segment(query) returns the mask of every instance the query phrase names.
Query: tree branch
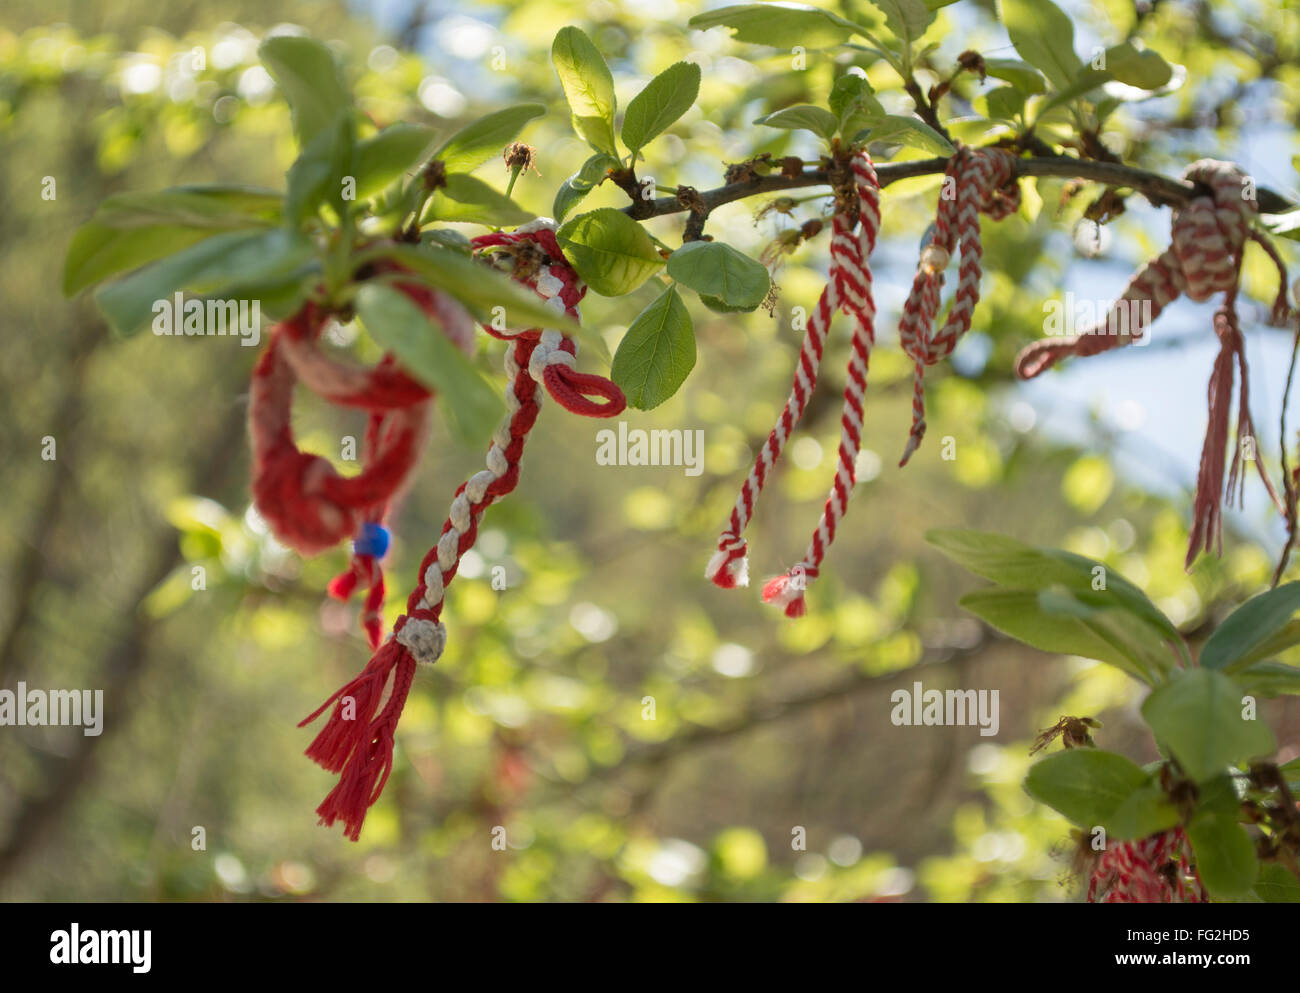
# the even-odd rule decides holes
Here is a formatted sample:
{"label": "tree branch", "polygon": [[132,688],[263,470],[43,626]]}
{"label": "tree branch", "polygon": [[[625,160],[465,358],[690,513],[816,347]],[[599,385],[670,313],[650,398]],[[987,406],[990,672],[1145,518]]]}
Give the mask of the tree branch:
{"label": "tree branch", "polygon": [[[1082,179],[1136,190],[1157,206],[1181,205],[1197,195],[1209,193],[1190,182],[1119,164],[1080,159],[1063,155],[1016,158],[1016,174],[1020,177],[1037,176]],[[762,194],[832,184],[828,169],[811,169],[794,176],[775,173],[698,193],[706,214],[727,203]],[[947,165],[947,157],[877,165],[876,171],[881,187],[906,178],[942,173]],[[677,197],[662,197],[624,209],[631,217],[646,218],[675,214],[687,210]],[[1262,213],[1280,213],[1298,205],[1267,188],[1257,187],[1257,200]]]}

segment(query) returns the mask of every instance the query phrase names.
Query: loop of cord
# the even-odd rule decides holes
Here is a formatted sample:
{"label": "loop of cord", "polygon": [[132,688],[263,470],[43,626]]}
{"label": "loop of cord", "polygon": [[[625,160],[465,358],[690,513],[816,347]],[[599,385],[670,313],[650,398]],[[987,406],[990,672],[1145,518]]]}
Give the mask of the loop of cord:
{"label": "loop of cord", "polygon": [[[1243,448],[1255,449],[1256,435],[1250,414],[1246,358],[1235,307],[1245,242],[1250,239],[1261,245],[1279,270],[1280,288],[1271,310],[1271,322],[1282,327],[1291,317],[1286,297],[1287,275],[1284,263],[1266,239],[1250,228],[1259,206],[1248,193],[1249,177],[1233,163],[1204,159],[1189,165],[1183,177],[1207,188],[1210,194],[1195,198],[1172,215],[1170,247],[1136,272],[1103,323],[1076,336],[1037,342],[1024,349],[1016,359],[1015,372],[1022,380],[1036,377],[1066,356],[1090,356],[1142,340],[1156,317],[1181,294],[1199,303],[1222,291],[1224,304],[1215,312],[1213,326],[1220,345],[1207,389],[1208,423],[1200,459],[1186,562],[1189,570],[1199,553],[1221,550],[1226,451],[1234,368],[1241,370],[1237,437],[1226,485],[1227,495],[1241,497]],[[1258,473],[1275,505],[1285,514],[1285,508],[1260,458],[1253,457]]]}
{"label": "loop of cord", "polygon": [[[382,640],[383,575],[373,541],[364,537],[381,527],[390,505],[408,482],[427,430],[430,391],[408,375],[390,353],[369,369],[337,361],[319,350],[319,337],[331,315],[309,302],[295,315],[277,326],[252,376],[249,421],[254,455],[253,502],[279,540],[306,556],[325,551],[350,535],[355,537],[348,567],[328,585],[329,595],[345,601],[357,589],[368,590],[359,618],[372,649]],[[350,477],[341,476],[327,459],[300,451],[294,439],[291,424],[293,389],[299,382],[333,405],[364,410],[368,415],[361,474]],[[396,281],[394,285],[427,313],[460,348],[473,348],[473,321],[461,305],[451,298],[413,282]],[[403,271],[394,263],[382,262],[373,267],[376,275]]]}
{"label": "loop of cord", "polygon": [[[508,342],[505,354],[507,416],[495,431],[484,468],[458,487],[439,539],[420,562],[418,583],[408,598],[406,612],[396,620],[391,638],[376,650],[366,668],[299,725],[307,725],[332,707],[331,715],[306,752],[325,769],[339,774],[339,782],[316,810],[323,825],[342,821],[346,836],[357,841],[369,807],[379,798],[392,770],[396,728],[418,666],[436,663],[446,646],[446,630],[441,621],[446,589],[457,573],[462,555],[474,545],[481,519],[487,507],[516,488],[524,446],[540,410],[543,388],[567,410],[588,416],[609,417],[622,413],[627,403],[621,390],[607,379],[575,372],[576,348],[572,340],[554,330],[532,329],[513,334],[485,324],[485,331]],[[533,289],[551,307],[575,320],[586,288],[561,252],[552,223],[543,219],[508,233],[494,233],[473,240],[475,250],[503,260],[516,281]]]}
{"label": "loop of cord", "polygon": [[787,573],[764,584],[763,599],[782,608],[787,616],[796,617],[805,613],[804,591],[809,580],[815,578],[856,483],[856,462],[862,427],[864,397],[869,350],[874,343],[875,308],[868,259],[875,246],[879,225],[879,184],[869,156],[859,151],[850,160],[855,196],[854,209],[840,209],[832,220],[831,263],[827,283],[808,322],[788,400],[740,491],[728,523],[719,536],[715,552],[705,570],[706,577],[723,589],[748,586],[747,544],[743,536],[765,482],[804,412],[816,383],[829,327],[835,314],[841,311],[853,318],[854,330],[845,388],[837,472],[831,493],[803,560]]}
{"label": "loop of cord", "polygon": [[[1021,201],[1012,155],[999,149],[973,149],[962,145],[949,160],[930,238],[921,253],[912,288],[905,302],[899,324],[900,345],[914,363],[912,427],[899,465],[905,465],[922,441],[925,430],[924,371],[948,356],[969,328],[980,294],[982,247],[979,213],[984,213],[998,221],[1017,211]],[[960,252],[958,283],[947,319],[939,329],[934,329],[946,268],[959,244]]]}

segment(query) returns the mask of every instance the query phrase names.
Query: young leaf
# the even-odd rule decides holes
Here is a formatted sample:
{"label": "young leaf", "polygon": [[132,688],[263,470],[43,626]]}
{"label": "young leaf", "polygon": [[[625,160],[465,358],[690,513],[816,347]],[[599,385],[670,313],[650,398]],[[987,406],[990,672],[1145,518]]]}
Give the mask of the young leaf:
{"label": "young leaf", "polygon": [[415,169],[426,157],[435,137],[434,129],[423,125],[400,123],[390,126],[358,144],[357,152],[356,195],[358,200],[367,199],[379,193],[405,174]]}
{"label": "young leaf", "polygon": [[858,134],[874,125],[886,115],[884,110],[866,79],[858,75],[850,73],[839,77],[833,84],[829,99],[830,111],[839,119],[838,131],[846,140],[853,141]]}
{"label": "young leaf", "polygon": [[616,351],[611,370],[611,377],[623,390],[631,407],[646,410],[653,409],[675,394],[687,377],[697,359],[692,321],[674,286],[670,286],[634,320]]}
{"label": "young leaf", "polygon": [[1142,713],[1157,739],[1170,751],[1193,780],[1200,781],[1219,773],[1230,764],[1271,754],[1276,746],[1272,732],[1263,720],[1243,717],[1243,689],[1229,677],[1204,667],[1180,672],[1167,684],[1154,691],[1143,704]]}
{"label": "young leaf", "polygon": [[385,248],[384,254],[413,272],[417,278],[459,300],[480,320],[492,319],[495,307],[503,308],[506,327],[515,331],[533,328],[551,328],[573,335],[586,335],[600,340],[594,333],[588,331],[561,312],[546,306],[534,293],[521,287],[507,276],[473,260],[463,253],[452,248],[395,244]]}
{"label": "young leaf", "polygon": [[895,37],[908,46],[923,35],[928,26],[934,19],[934,13],[923,0],[869,0],[869,2],[884,14],[886,24]]}
{"label": "young leaf", "polygon": [[870,129],[867,135],[867,140],[894,143],[916,148],[938,155],[951,155],[955,153],[955,149],[948,140],[928,125],[916,118],[896,115],[887,115]]}
{"label": "young leaf", "polygon": [[835,115],[825,109],[809,105],[800,105],[783,109],[756,119],[753,123],[781,129],[803,129],[811,131],[829,142],[839,127],[839,120]]}
{"label": "young leaf", "polygon": [[988,75],[1005,81],[1027,96],[1045,93],[1046,88],[1045,80],[1041,73],[1027,62],[1011,59],[985,59],[984,64]]}
{"label": "young leaf", "polygon": [[612,75],[602,55],[588,37],[578,28],[569,25],[557,32],[552,49],[552,60],[571,110],[574,130],[596,151],[617,155],[614,133],[614,114],[616,106]]}
{"label": "young leaf", "polygon": [[522,104],[489,114],[469,124],[454,134],[433,153],[432,158],[442,162],[447,173],[469,173],[495,156],[499,157],[506,146],[517,137],[527,123],[545,113],[545,107],[540,104]]}
{"label": "young leaf", "polygon": [[1214,814],[1201,814],[1185,828],[1195,856],[1197,874],[1210,896],[1220,899],[1233,899],[1247,895],[1256,882],[1259,866],[1254,844],[1249,835],[1235,818]]}
{"label": "young leaf", "polygon": [[1265,862],[1260,865],[1258,878],[1254,890],[1264,903],[1300,903],[1300,880],[1289,870],[1277,862]]}
{"label": "young leaf", "polygon": [[1109,837],[1119,840],[1139,839],[1176,826],[1180,820],[1180,814],[1156,781],[1149,781],[1132,792],[1117,805],[1104,823]]}
{"label": "young leaf", "polygon": [[157,302],[166,300],[176,291],[210,292],[229,285],[259,279],[267,280],[294,273],[313,256],[313,246],[309,240],[282,227],[265,231],[218,234],[97,291],[95,301],[114,331],[121,335],[133,334],[149,324]]}
{"label": "young leaf", "polygon": [[205,229],[216,231],[272,225],[279,220],[282,195],[272,191],[236,186],[187,186],[153,192],[121,193],[106,198],[99,206],[93,220],[108,227],[123,229],[163,225]]}
{"label": "young leaf", "polygon": [[179,251],[215,234],[212,230],[166,225],[122,229],[110,227],[92,219],[76,231],[66,253],[63,286],[63,292],[68,298],[111,276],[134,269]]}
{"label": "young leaf", "polygon": [[1115,598],[1115,605],[1131,612],[1176,644],[1181,644],[1177,628],[1146,596],[1143,591],[1120,574],[1095,560],[1054,549],[1039,549],[1003,535],[960,529],[932,529],[925,534],[926,540],[957,562],[976,574],[1010,588],[1041,590],[1058,584],[1077,594],[1103,592]]}
{"label": "young leaf", "polygon": [[339,116],[316,134],[302,151],[288,172],[288,187],[285,199],[285,220],[292,226],[300,226],[325,203],[331,203],[339,215],[345,210],[343,178],[356,175],[355,158],[354,124],[350,116]]}
{"label": "young leaf", "polygon": [[1145,90],[1157,90],[1169,83],[1173,75],[1172,67],[1157,53],[1149,49],[1138,49],[1130,42],[1125,42],[1105,50],[1105,69],[1119,82]]}
{"label": "young leaf", "polygon": [[988,117],[998,120],[1012,121],[1024,111],[1026,98],[1024,93],[1012,86],[999,86],[985,94],[983,98]]}
{"label": "young leaf", "polygon": [[614,208],[601,208],[572,218],[558,230],[557,237],[562,248],[575,269],[593,291],[603,296],[618,296],[631,292],[648,279],[664,262],[649,236],[641,226],[621,211]]}
{"label": "young leaf", "polygon": [[1056,89],[1064,91],[1079,74],[1084,66],[1073,48],[1074,32],[1072,20],[1051,0],[999,0],[1002,20],[1018,53],[1027,61],[1042,71]]}
{"label": "young leaf", "polygon": [[787,48],[797,44],[811,49],[840,45],[854,35],[863,33],[864,27],[823,9],[792,3],[755,3],[724,7],[696,15],[688,22],[690,27],[703,31],[719,25],[731,28],[736,41]]}
{"label": "young leaf", "polygon": [[350,114],[351,97],[345,86],[333,53],[323,44],[311,38],[281,35],[264,40],[259,49],[259,57],[289,103],[292,115],[293,127],[301,148],[305,148],[320,131],[331,125],[337,116]]}
{"label": "young leaf", "polygon": [[452,222],[467,222],[496,225],[513,225],[530,221],[533,216],[503,194],[475,177],[462,174],[447,175],[445,186],[439,189],[431,199],[424,220],[436,219]]}
{"label": "young leaf", "polygon": [[1293,695],[1300,694],[1300,669],[1280,662],[1258,662],[1233,672],[1233,678],[1248,693],[1270,697],[1281,695]]}
{"label": "young leaf", "polygon": [[590,191],[602,182],[610,170],[618,167],[620,163],[616,158],[605,153],[597,153],[592,156],[572,175],[562,184],[555,197],[553,205],[553,214],[556,222],[562,222],[572,208],[582,201]]}
{"label": "young leaf", "polygon": [[724,243],[696,241],[682,246],[668,258],[667,272],[673,279],[705,296],[719,300],[724,306],[746,311],[753,310],[761,304],[770,291],[770,278],[766,269],[762,264]]}
{"label": "young leaf", "polygon": [[1222,622],[1206,641],[1198,661],[1202,667],[1233,672],[1235,663],[1253,658],[1256,650],[1285,629],[1300,607],[1300,582],[1289,582],[1247,600]]}
{"label": "young leaf", "polygon": [[1026,776],[1024,787],[1030,796],[1056,810],[1077,826],[1087,830],[1103,825],[1110,834],[1110,822],[1119,808],[1150,781],[1150,776],[1132,761],[1116,753],[1085,747],[1069,749],[1052,754],[1034,764]]}
{"label": "young leaf", "polygon": [[420,381],[436,390],[439,407],[462,442],[476,446],[486,441],[505,412],[504,405],[497,393],[459,348],[454,345],[405,294],[389,286],[374,282],[362,285],[356,294],[356,310],[363,324],[379,343],[393,352]]}
{"label": "young leaf", "polygon": [[974,592],[962,598],[959,604],[999,631],[1044,651],[1059,654],[1071,654],[1107,662],[1149,685],[1157,685],[1173,659],[1159,633],[1124,609],[1097,610],[1085,617],[1053,609],[1045,609],[1036,591],[992,589]]}
{"label": "young leaf", "polygon": [[635,155],[646,145],[670,126],[693,105],[698,95],[701,73],[699,66],[691,62],[678,62],[665,70],[649,82],[646,87],[631,100],[625,113],[621,134],[624,145]]}

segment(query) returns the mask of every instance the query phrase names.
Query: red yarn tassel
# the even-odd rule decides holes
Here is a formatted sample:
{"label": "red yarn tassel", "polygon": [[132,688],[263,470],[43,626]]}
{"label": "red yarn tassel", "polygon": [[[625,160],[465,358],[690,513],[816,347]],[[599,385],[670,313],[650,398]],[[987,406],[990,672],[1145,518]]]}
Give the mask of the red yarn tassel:
{"label": "red yarn tassel", "polygon": [[[1225,452],[1228,436],[1230,400],[1233,386],[1235,354],[1227,335],[1222,335],[1220,351],[1215,360],[1208,387],[1208,422],[1201,455],[1193,511],[1193,520],[1185,566],[1188,570],[1201,551],[1210,552],[1216,544],[1221,549],[1222,534],[1221,507],[1224,486]],[[1222,318],[1216,314],[1216,330]]]}
{"label": "red yarn tassel", "polygon": [[[379,649],[362,672],[298,725],[310,724],[333,703],[334,709],[327,723],[305,753],[328,771],[340,773],[339,781],[316,810],[322,824],[329,826],[342,819],[347,837],[357,841],[368,809],[378,799],[392,770],[395,731],[415,674],[416,663],[407,648],[392,638]],[[381,711],[378,706],[391,679],[391,691]]]}
{"label": "red yarn tassel", "polygon": [[792,618],[802,617],[806,613],[805,590],[809,574],[806,570],[793,571],[789,573],[775,577],[764,584],[762,591],[762,600],[766,603],[774,604],[783,608],[786,616]]}

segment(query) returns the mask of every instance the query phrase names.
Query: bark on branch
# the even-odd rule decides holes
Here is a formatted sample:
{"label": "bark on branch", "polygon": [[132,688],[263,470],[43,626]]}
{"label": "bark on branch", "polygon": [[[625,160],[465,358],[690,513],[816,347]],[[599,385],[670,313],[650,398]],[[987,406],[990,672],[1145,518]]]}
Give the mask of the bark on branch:
{"label": "bark on branch", "polygon": [[[1016,175],[1085,179],[1111,186],[1133,189],[1158,206],[1182,205],[1198,194],[1209,194],[1192,183],[1120,164],[1080,159],[1064,155],[1024,157],[1016,160]],[[796,177],[776,173],[699,192],[706,214],[725,204],[757,195],[832,184],[827,169],[808,169]],[[947,157],[877,165],[876,171],[882,187],[905,178],[941,173],[946,169]],[[645,218],[675,214],[686,210],[677,197],[668,196],[653,200],[625,211],[634,217]],[[1280,213],[1298,205],[1272,191],[1260,186],[1255,193],[1262,213]]]}

